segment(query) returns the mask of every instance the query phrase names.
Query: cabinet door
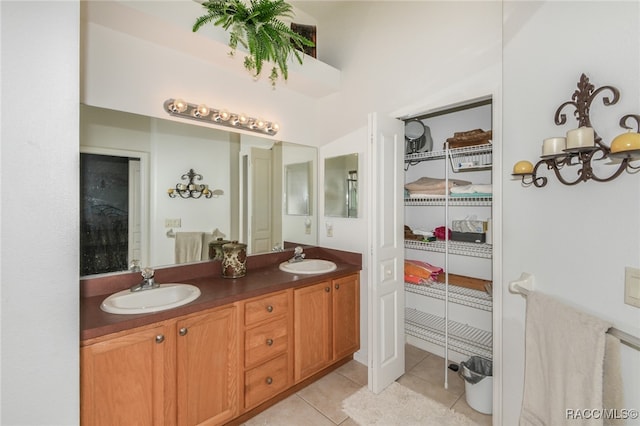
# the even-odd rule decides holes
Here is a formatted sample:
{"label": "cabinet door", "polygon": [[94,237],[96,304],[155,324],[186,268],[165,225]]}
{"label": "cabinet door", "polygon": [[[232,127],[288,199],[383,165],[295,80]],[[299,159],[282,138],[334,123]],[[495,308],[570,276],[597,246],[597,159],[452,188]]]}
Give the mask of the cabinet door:
{"label": "cabinet door", "polygon": [[166,338],[167,329],[164,325],[140,331],[135,331],[125,335],[81,348],[81,423],[86,426],[141,425],[165,425],[165,418],[163,405],[165,392],[164,373],[165,362],[169,362]]}
{"label": "cabinet door", "polygon": [[239,402],[238,327],[237,308],[235,305],[214,310],[204,314],[186,318],[177,322],[177,395],[178,425],[214,425],[221,424],[237,415]]}
{"label": "cabinet door", "polygon": [[331,341],[331,284],[329,281],[294,290],[294,351],[295,381],[297,382],[313,374],[328,365],[332,360]]}
{"label": "cabinet door", "polygon": [[360,320],[359,307],[360,303],[359,292],[359,277],[357,274],[332,281],[333,303],[333,323],[332,327],[333,335],[333,360],[337,360],[356,352],[360,346]]}

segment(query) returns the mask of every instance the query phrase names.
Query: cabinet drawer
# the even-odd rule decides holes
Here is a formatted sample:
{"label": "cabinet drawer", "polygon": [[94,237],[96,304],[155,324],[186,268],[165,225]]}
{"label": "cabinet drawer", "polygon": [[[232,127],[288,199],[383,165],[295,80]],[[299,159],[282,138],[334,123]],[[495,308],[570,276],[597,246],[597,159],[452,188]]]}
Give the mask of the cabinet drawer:
{"label": "cabinet drawer", "polygon": [[288,361],[287,354],[284,354],[260,366],[250,370],[245,373],[245,408],[250,408],[270,398],[288,387]]}
{"label": "cabinet drawer", "polygon": [[264,320],[277,317],[286,313],[288,309],[288,293],[286,292],[266,296],[262,298],[250,301],[245,304],[245,325],[251,325]]}
{"label": "cabinet drawer", "polygon": [[257,364],[278,354],[286,352],[288,347],[288,338],[289,334],[287,324],[288,326],[287,316],[280,319],[246,331],[245,336],[245,367],[250,367]]}

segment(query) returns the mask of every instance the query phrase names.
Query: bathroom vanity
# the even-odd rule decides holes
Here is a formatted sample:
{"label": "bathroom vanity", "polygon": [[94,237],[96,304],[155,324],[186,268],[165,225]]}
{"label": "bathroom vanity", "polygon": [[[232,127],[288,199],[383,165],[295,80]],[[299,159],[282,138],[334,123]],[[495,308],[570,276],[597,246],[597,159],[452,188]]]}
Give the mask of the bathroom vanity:
{"label": "bathroom vanity", "polygon": [[81,283],[84,296],[81,301],[81,418],[83,425],[144,424],[162,425],[239,424],[348,361],[359,348],[360,332],[359,272],[361,268],[361,255],[319,248],[306,248],[307,257],[333,260],[338,267],[333,271],[320,274],[293,274],[279,270],[278,264],[291,256],[287,252],[248,257],[248,275],[238,279],[221,279],[219,263],[214,261],[157,270],[156,279],[161,282],[187,282],[200,288],[201,296],[195,301],[180,307],[150,314],[118,315],[100,311],[100,303],[109,293],[128,287],[137,274],[126,274],[118,277],[94,278]]}

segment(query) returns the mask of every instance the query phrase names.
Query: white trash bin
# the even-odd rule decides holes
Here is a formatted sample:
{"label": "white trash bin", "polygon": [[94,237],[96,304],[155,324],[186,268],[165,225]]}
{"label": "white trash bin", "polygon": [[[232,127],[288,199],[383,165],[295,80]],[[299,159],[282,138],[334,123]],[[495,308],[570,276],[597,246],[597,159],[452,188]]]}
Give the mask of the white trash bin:
{"label": "white trash bin", "polygon": [[479,382],[475,384],[471,384],[465,381],[465,396],[467,404],[472,408],[484,414],[492,414],[492,409],[493,397],[492,393],[493,385],[493,376],[487,376]]}
{"label": "white trash bin", "polygon": [[475,410],[485,414],[492,414],[493,396],[492,362],[482,357],[472,356],[469,360],[460,364],[460,374],[465,381],[465,396],[467,404]]}

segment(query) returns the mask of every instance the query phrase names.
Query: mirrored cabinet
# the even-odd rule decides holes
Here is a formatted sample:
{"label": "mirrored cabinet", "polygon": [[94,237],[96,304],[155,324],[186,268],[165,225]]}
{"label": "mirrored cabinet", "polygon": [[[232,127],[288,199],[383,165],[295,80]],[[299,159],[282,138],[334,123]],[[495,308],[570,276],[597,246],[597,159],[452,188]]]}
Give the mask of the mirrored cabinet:
{"label": "mirrored cabinet", "polygon": [[324,187],[325,191],[325,216],[334,217],[354,218],[358,217],[358,153],[326,158],[324,163],[325,171]]}

